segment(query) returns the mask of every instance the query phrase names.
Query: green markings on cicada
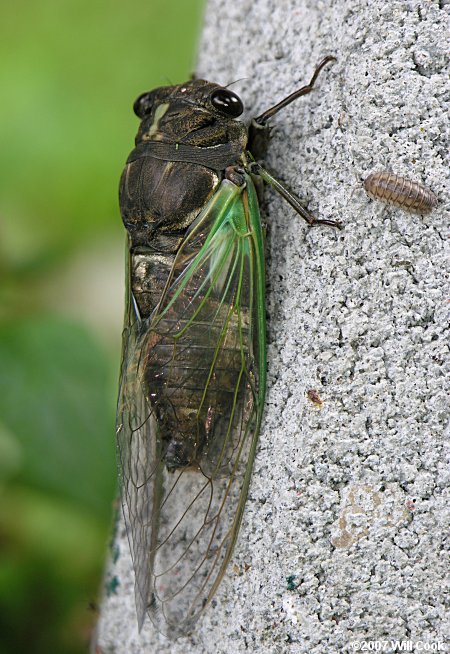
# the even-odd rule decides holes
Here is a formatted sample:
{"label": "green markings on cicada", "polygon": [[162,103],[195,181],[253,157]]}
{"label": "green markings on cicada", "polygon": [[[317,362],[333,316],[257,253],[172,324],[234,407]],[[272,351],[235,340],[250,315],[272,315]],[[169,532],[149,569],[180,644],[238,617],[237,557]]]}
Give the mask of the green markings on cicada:
{"label": "green markings on cicada", "polygon": [[167,111],[170,105],[167,103],[159,105],[155,111],[154,119],[152,123],[148,132],[148,137],[150,141],[153,137],[158,134],[160,121]]}
{"label": "green markings on cicada", "polygon": [[[177,253],[170,276],[167,281],[163,295],[152,322],[154,328],[161,319],[173,306],[177,299],[197,272],[209,260],[216,255],[216,243],[217,235],[219,231],[219,239],[224,236],[224,224],[228,217],[229,208],[233,205],[242,192],[240,188],[225,179],[221,185],[220,190],[213,196],[208,204],[191,226]],[[196,289],[197,297],[207,284],[207,275],[202,282],[203,286]],[[199,250],[198,245],[202,236],[202,232],[208,235]],[[177,287],[174,294],[172,285],[178,272]],[[195,258],[188,264],[192,257],[191,250],[193,243],[197,246],[194,250]],[[161,307],[165,304],[169,289],[172,296],[161,311]],[[209,268],[214,268],[214,264],[209,263]]]}

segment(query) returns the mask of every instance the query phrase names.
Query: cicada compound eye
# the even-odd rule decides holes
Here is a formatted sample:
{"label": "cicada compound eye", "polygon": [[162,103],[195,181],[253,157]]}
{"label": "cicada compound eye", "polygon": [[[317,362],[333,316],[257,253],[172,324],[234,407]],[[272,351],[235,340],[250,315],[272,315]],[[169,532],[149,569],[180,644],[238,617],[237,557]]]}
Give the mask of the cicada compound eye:
{"label": "cicada compound eye", "polygon": [[241,99],[234,93],[228,89],[218,88],[211,95],[211,104],[217,109],[228,116],[237,117],[241,115],[244,109]]}
{"label": "cicada compound eye", "polygon": [[152,107],[151,92],[145,92],[138,97],[134,103],[133,108],[135,114],[141,119],[150,112]]}

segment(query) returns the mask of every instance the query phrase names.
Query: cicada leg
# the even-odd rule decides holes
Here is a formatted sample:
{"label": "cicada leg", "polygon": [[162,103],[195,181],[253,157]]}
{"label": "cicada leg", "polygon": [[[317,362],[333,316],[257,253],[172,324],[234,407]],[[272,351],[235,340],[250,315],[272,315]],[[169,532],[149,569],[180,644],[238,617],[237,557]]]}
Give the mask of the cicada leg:
{"label": "cicada leg", "polygon": [[327,64],[336,60],[335,56],[326,56],[317,66],[309,83],[298,89],[286,97],[275,105],[271,107],[255,118],[253,118],[249,127],[249,135],[247,148],[252,154],[255,160],[262,160],[265,156],[270,136],[271,126],[267,123],[275,114],[298,98],[308,94],[313,91],[315,84],[320,73]]}
{"label": "cicada leg", "polygon": [[326,56],[317,66],[309,83],[298,89],[278,103],[264,112],[252,120],[259,125],[263,125],[279,111],[300,97],[309,93],[312,92],[316,81],[321,71],[328,62],[336,61],[336,57],[332,56]]}
{"label": "cicada leg", "polygon": [[326,225],[341,229],[343,228],[342,224],[338,221],[327,219],[320,219],[312,214],[302,206],[298,198],[287,188],[259,164],[253,161],[249,166],[249,168],[252,174],[260,176],[263,180],[275,189],[293,208],[309,225]]}

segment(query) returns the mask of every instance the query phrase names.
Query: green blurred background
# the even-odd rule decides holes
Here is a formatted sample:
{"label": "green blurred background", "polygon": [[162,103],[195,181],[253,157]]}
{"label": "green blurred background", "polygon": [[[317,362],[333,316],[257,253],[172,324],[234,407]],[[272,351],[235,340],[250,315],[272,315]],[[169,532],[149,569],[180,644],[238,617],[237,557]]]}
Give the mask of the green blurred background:
{"label": "green blurred background", "polygon": [[159,85],[184,81],[194,71],[196,43],[201,25],[203,0],[133,0],[122,2],[40,0],[3,3],[0,30],[0,137],[0,654],[77,654],[85,651],[96,618],[103,565],[109,537],[116,492],[114,420],[123,309],[123,267],[124,237],[117,202],[118,179],[138,125],[130,107],[139,93]]}

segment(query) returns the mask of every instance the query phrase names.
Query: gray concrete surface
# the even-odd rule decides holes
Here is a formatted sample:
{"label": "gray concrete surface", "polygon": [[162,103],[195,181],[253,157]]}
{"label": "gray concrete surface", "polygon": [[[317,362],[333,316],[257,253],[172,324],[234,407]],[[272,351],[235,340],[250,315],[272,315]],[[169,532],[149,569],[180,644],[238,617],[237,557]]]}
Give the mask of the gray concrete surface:
{"label": "gray concrete surface", "polygon": [[[416,651],[449,651],[443,643],[450,633],[446,595],[449,468],[444,439],[448,408],[444,373],[449,357],[445,336],[446,308],[444,228],[449,206],[449,3],[433,1],[337,0],[330,2],[299,0],[210,0],[200,50],[198,75],[226,84],[244,77],[232,87],[244,99],[249,115],[254,115],[308,80],[317,62],[326,54],[335,54],[339,61],[321,76],[316,91],[277,115],[268,164],[318,216],[341,219],[346,228],[339,233],[329,228],[308,228],[274,192],[267,190],[268,253],[269,379],[266,413],[244,520],[230,570],[193,635],[171,643],[147,626],[137,635],[128,548],[122,532],[116,543],[118,558],[107,574],[120,584],[103,603],[97,651],[111,653],[204,654],[254,652],[261,654],[318,654],[353,651],[399,651],[391,641],[413,642]],[[360,183],[372,170],[387,169],[430,186],[439,198],[439,208],[424,218],[368,200]],[[320,409],[307,398],[309,389],[316,389],[324,403]]]}

